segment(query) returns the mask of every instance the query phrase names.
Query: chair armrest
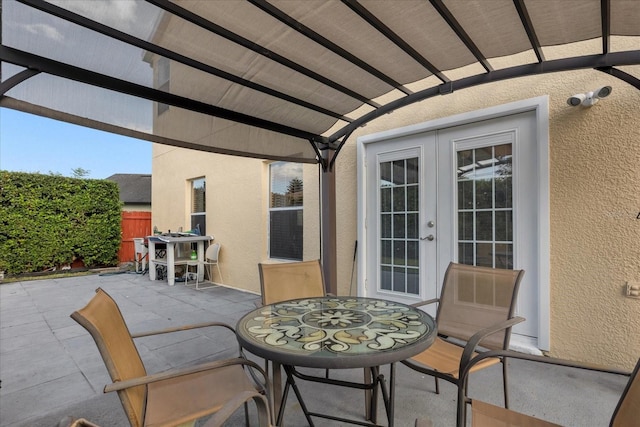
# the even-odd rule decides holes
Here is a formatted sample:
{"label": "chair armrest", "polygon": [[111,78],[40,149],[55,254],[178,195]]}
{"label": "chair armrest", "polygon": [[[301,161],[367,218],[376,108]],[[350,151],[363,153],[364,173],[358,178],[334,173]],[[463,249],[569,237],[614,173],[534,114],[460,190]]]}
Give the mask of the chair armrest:
{"label": "chair armrest", "polygon": [[207,327],[218,326],[223,327],[228,329],[235,334],[235,329],[229,325],[221,322],[208,322],[204,323],[194,324],[170,328],[154,331],[143,332],[139,333],[131,334],[131,338],[138,338],[156,335],[169,333],[189,330]]}
{"label": "chair armrest", "polygon": [[549,364],[607,373],[626,376],[630,376],[631,372],[624,370],[585,362],[573,361],[557,358],[529,354],[518,352],[511,350],[491,350],[480,354],[471,360],[460,373],[460,379],[467,375],[474,365],[487,358],[498,357],[513,358]]}
{"label": "chair armrest", "polygon": [[[134,334],[130,334],[132,338],[139,338],[157,335],[190,330],[208,327],[219,326],[227,329],[235,335],[235,329],[231,326],[225,323],[221,322],[204,322],[206,323],[193,324],[180,326],[161,330],[144,332]],[[240,356],[244,357],[243,349],[239,345],[239,352]]]}
{"label": "chair armrest", "polygon": [[459,372],[461,373],[466,365],[468,364],[480,341],[488,336],[500,331],[504,330],[524,321],[526,321],[524,317],[516,316],[483,329],[477,332],[467,341],[461,357]]}
{"label": "chair armrest", "polygon": [[260,393],[247,391],[238,394],[231,399],[206,422],[203,427],[219,427],[223,425],[230,416],[234,414],[236,410],[246,403],[251,400],[255,401],[258,413],[259,426],[268,427],[272,427],[272,422],[270,408],[266,398]]}
{"label": "chair armrest", "polygon": [[409,305],[416,308],[418,308],[422,306],[431,304],[436,303],[440,301],[440,298],[435,298],[423,301],[422,301],[415,303]]}
{"label": "chair armrest", "polygon": [[254,362],[243,358],[230,359],[215,361],[194,366],[174,369],[159,373],[130,379],[109,384],[104,387],[104,393],[127,389],[128,388],[144,385],[155,382],[205,371],[217,369],[234,365],[245,365],[258,370],[264,378],[266,383],[268,383],[268,379],[264,370]]}

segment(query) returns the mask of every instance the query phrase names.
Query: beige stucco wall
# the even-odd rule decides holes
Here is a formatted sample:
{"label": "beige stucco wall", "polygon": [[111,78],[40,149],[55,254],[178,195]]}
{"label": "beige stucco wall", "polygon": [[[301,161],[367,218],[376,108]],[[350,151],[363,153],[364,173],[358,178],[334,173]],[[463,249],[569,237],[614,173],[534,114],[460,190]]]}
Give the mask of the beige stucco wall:
{"label": "beige stucco wall", "polygon": [[[551,355],[631,368],[640,355],[640,299],[624,298],[622,291],[626,281],[640,281],[640,204],[640,91],[617,79],[597,71],[586,70],[529,77],[489,84],[430,99],[384,116],[357,130],[342,150],[336,163],[338,288],[340,294],[350,293],[356,226],[357,177],[355,140],[360,136],[544,95],[549,96],[550,183]],[[207,178],[207,232],[223,245],[221,263],[225,284],[254,292],[260,291],[257,263],[267,261],[268,166],[265,161],[210,154],[156,145],[153,151],[153,224],[164,231],[188,224],[188,179],[200,177]],[[304,178],[305,200],[305,259],[319,258],[318,193],[318,166],[306,165]],[[571,108],[566,103],[568,96],[611,84],[614,93],[591,108]],[[178,119],[170,123],[175,132],[203,133]],[[640,77],[640,66],[627,69]]]}
{"label": "beige stucco wall", "polygon": [[[153,202],[152,225],[163,231],[190,228],[190,180],[202,177],[206,178],[206,233],[213,236],[221,244],[220,263],[224,284],[257,293],[260,289],[257,263],[269,262],[268,251],[269,161],[205,153],[153,144]],[[304,193],[304,259],[319,259],[319,230],[317,189],[318,185],[317,165],[305,165],[303,171]]]}
{"label": "beige stucco wall", "polygon": [[[543,95],[549,95],[550,154],[551,290],[551,355],[561,357],[632,368],[640,354],[640,299],[624,298],[622,291],[626,281],[640,281],[640,219],[636,218],[640,211],[640,91],[601,72],[589,70],[525,78],[485,85],[425,101],[374,121],[351,136],[352,143],[344,147],[337,162],[339,209],[350,213],[338,215],[337,225],[339,240],[356,235],[355,205],[350,202],[356,199],[356,146],[353,142],[360,136]],[[566,103],[568,96],[597,88],[604,85],[611,85],[614,93],[591,108],[571,108]],[[340,259],[350,259],[350,248],[344,243],[339,248]],[[342,261],[339,268],[339,277],[345,277],[349,265]],[[635,76],[640,75],[640,67],[635,67]]]}

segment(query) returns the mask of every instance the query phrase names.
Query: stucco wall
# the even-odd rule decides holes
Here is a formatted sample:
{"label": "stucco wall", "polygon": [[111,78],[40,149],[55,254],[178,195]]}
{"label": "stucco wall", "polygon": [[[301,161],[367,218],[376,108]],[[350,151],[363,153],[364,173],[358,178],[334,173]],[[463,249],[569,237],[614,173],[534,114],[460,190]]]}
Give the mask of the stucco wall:
{"label": "stucco wall", "polygon": [[[206,178],[206,232],[222,245],[220,261],[224,284],[253,292],[259,293],[260,289],[257,263],[268,262],[268,228],[269,178],[268,161],[198,152],[153,144],[153,204],[152,225],[163,231],[177,231],[179,227],[190,228],[190,187],[189,180],[202,177]],[[304,193],[304,259],[319,259],[318,182],[317,165],[305,165],[303,171]]]}
{"label": "stucco wall", "polygon": [[[360,129],[350,137],[352,143],[344,147],[337,162],[340,210],[356,198],[355,140],[360,136],[538,96],[550,95],[550,125],[551,249],[551,355],[631,368],[640,355],[640,300],[623,297],[622,291],[626,281],[640,281],[640,219],[636,218],[640,211],[640,91],[621,81],[597,71],[588,70],[524,78],[486,85],[428,100],[383,117]],[[565,103],[569,96],[605,85],[611,85],[614,93],[591,108],[572,108]],[[355,237],[355,215],[351,210],[349,215],[338,215],[338,241]],[[339,255],[342,260],[339,270],[340,277],[344,277],[348,266],[345,260],[350,259],[349,246],[341,245]],[[635,76],[640,74],[640,67],[636,67]]]}

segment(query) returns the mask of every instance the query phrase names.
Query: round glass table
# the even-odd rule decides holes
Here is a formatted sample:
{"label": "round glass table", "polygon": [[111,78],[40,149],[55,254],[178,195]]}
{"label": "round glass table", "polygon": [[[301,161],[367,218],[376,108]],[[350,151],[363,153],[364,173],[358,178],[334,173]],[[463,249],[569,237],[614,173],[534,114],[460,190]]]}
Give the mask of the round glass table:
{"label": "round glass table", "polygon": [[[393,377],[394,363],[416,355],[430,346],[436,338],[437,330],[434,319],[423,311],[404,304],[380,299],[353,297],[330,297],[308,298],[279,302],[261,307],[246,314],[237,324],[236,331],[240,345],[251,353],[284,366],[288,377],[282,401],[286,401],[286,394],[289,386],[293,387],[310,424],[314,425],[308,415],[320,416],[324,415],[308,412],[295,385],[294,376],[308,380],[345,385],[343,381],[338,381],[299,374],[294,367],[324,368],[329,369],[372,368],[373,385],[352,384],[347,387],[374,389],[381,386],[390,426],[393,424]],[[377,367],[387,364],[391,366],[389,382],[390,394],[386,390],[384,380]]]}

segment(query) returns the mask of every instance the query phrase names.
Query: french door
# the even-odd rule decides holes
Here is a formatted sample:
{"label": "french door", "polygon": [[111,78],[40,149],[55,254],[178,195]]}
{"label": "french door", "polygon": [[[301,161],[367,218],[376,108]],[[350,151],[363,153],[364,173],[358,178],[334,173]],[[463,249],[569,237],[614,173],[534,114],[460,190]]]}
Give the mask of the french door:
{"label": "french door", "polygon": [[526,269],[519,294],[517,312],[528,320],[513,331],[534,340],[538,338],[539,226],[537,203],[540,193],[537,183],[538,165],[535,112],[531,111],[468,124],[383,138],[373,143],[360,144],[363,172],[360,206],[360,214],[364,223],[359,238],[364,244],[360,271],[363,275],[361,294],[407,303],[438,297],[446,268],[450,262],[510,269]]}

